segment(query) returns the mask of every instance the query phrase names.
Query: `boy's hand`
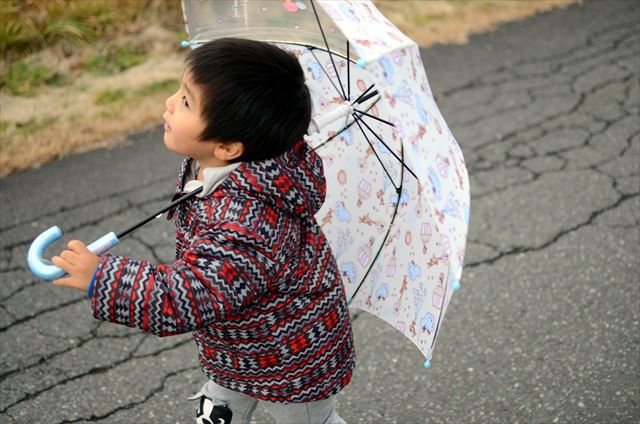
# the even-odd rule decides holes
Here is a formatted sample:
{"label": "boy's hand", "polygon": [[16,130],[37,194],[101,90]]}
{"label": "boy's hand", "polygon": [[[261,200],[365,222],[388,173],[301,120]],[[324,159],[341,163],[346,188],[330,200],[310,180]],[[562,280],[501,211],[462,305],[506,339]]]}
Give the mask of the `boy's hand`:
{"label": "boy's hand", "polygon": [[53,264],[63,269],[68,275],[63,278],[53,281],[53,285],[75,288],[87,292],[92,277],[100,261],[99,257],[87,249],[86,245],[80,241],[76,240],[72,240],[67,245],[69,250],[65,250],[59,256],[55,256],[51,259]]}

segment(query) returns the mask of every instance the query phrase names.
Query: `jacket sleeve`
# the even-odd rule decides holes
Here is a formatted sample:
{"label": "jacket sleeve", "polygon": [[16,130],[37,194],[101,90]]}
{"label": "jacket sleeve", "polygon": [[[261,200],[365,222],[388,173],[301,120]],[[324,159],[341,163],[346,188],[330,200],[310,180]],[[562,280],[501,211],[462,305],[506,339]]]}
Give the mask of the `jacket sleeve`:
{"label": "jacket sleeve", "polygon": [[207,231],[195,239],[180,258],[171,265],[154,265],[145,261],[135,260],[128,257],[109,255],[102,256],[94,281],[92,304],[94,318],[137,328],[159,336],[166,336],[189,332],[214,321],[222,321],[228,316],[240,312],[254,301],[268,287],[274,262],[257,236],[245,232],[237,237],[228,229],[219,228]]}

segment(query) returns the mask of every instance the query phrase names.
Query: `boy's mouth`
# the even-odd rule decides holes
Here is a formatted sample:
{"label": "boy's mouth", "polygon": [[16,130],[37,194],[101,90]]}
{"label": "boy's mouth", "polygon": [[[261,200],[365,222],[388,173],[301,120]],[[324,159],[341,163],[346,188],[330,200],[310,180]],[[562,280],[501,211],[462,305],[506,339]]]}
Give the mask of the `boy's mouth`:
{"label": "boy's mouth", "polygon": [[164,128],[165,132],[169,132],[171,131],[171,127],[168,123],[166,118],[165,118],[163,114],[164,121],[165,119]]}

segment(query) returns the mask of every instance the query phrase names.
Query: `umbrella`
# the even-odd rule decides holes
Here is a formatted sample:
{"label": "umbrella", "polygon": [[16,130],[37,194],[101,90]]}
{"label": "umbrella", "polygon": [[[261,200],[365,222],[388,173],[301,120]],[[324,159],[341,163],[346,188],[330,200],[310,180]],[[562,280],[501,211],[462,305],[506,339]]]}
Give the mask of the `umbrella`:
{"label": "umbrella", "polygon": [[469,180],[461,150],[435,103],[417,45],[384,17],[370,1],[202,1],[182,0],[188,39],[183,45],[193,47],[219,37],[242,37],[272,42],[296,55],[305,71],[313,102],[313,120],[306,142],[322,157],[327,181],[326,201],[316,217],[334,252],[351,306],[370,312],[388,322],[414,342],[426,357],[425,367],[429,367],[435,340],[453,291],[460,287],[469,218]]}
{"label": "umbrella", "polygon": [[[414,342],[426,357],[425,367],[429,367],[435,341],[452,292],[458,288],[461,277],[469,218],[469,182],[461,150],[442,117],[433,98],[417,45],[397,29],[368,1],[268,1],[246,0],[220,1],[183,0],[183,9],[189,41],[183,44],[193,46],[220,37],[245,37],[273,42],[297,56],[305,71],[313,102],[313,119],[306,142],[322,157],[327,181],[326,201],[315,216],[334,251],[351,306],[370,312],[388,322]],[[34,240],[28,252],[28,267],[40,278],[51,280],[62,277],[65,272],[42,258],[46,248],[63,234],[59,227],[52,227]],[[118,244],[123,237],[200,191],[196,190],[182,197],[118,234],[110,232],[87,247],[96,254],[101,254]]]}

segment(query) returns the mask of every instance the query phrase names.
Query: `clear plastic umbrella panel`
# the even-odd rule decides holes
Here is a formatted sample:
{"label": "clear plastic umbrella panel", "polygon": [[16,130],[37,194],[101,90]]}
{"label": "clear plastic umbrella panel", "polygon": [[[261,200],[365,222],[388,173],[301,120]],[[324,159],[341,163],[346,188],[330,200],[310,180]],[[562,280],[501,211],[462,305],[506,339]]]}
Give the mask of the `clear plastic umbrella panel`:
{"label": "clear plastic umbrella panel", "polygon": [[327,181],[327,199],[316,217],[331,245],[339,267],[351,306],[370,312],[386,321],[415,343],[427,359],[425,366],[429,366],[435,340],[453,291],[458,288],[461,279],[469,218],[469,181],[461,150],[434,101],[417,45],[394,26],[368,1],[219,1],[183,0],[183,9],[190,45],[196,49],[198,44],[222,37],[243,37],[272,42],[294,53],[304,69],[313,99],[313,121],[306,141],[322,157]]}

